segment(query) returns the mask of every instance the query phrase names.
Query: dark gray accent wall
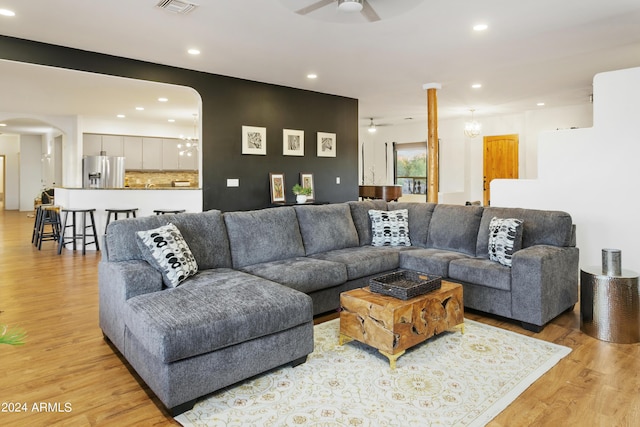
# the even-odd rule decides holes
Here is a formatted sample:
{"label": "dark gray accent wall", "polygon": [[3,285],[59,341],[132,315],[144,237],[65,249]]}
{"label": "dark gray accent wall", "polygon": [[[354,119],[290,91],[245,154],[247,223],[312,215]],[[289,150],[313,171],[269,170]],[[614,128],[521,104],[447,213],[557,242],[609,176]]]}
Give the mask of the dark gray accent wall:
{"label": "dark gray accent wall", "polygon": [[[316,201],[333,203],[358,199],[357,173],[358,103],[356,99],[268,84],[91,52],[15,38],[0,36],[0,59],[10,60],[191,87],[200,93],[202,100],[202,133],[201,138],[203,170],[203,208],[227,211],[255,209],[270,206],[269,172],[284,173],[288,201],[293,202],[295,198],[290,189],[299,179],[299,173],[313,173]],[[242,125],[267,127],[267,156],[241,155]],[[305,131],[305,157],[282,156],[282,132],[284,128]],[[337,158],[316,157],[316,136],[317,132],[336,133]],[[226,188],[226,178],[239,179],[240,188]],[[338,176],[341,183],[335,184]]]}

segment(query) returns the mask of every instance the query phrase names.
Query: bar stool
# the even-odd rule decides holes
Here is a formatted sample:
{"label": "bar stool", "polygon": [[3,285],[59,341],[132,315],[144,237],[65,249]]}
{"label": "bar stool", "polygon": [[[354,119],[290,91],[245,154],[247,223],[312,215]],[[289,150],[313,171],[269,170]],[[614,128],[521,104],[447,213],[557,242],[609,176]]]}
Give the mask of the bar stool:
{"label": "bar stool", "polygon": [[[60,237],[61,228],[60,215],[60,206],[52,205],[42,205],[40,211],[41,211],[39,224],[36,236],[36,242],[34,243],[41,251],[42,241],[53,241],[58,242]],[[51,227],[47,232],[47,226]]]}
{"label": "bar stool", "polygon": [[154,210],[154,213],[157,215],[172,214],[176,214],[185,212],[185,210],[184,209],[176,210],[171,210],[157,209],[159,210]]}
{"label": "bar stool", "polygon": [[31,241],[34,246],[37,246],[37,241],[40,224],[41,216],[43,212],[42,205],[38,205],[35,212],[34,221],[34,225],[32,233],[32,239]]}
{"label": "bar stool", "polygon": [[136,218],[136,212],[139,208],[134,208],[130,209],[104,209],[107,213],[107,218],[105,226],[105,235],[107,231],[107,227],[111,219],[111,215],[113,214],[114,216],[114,220],[118,220],[118,214],[126,214],[126,218],[129,218],[131,214],[133,218]]}
{"label": "bar stool", "polygon": [[[42,205],[39,205],[36,209],[33,232],[32,233],[32,244],[40,249],[43,240],[58,240],[60,232],[60,207],[55,205],[46,204]],[[46,230],[46,225],[50,226],[50,231]]]}
{"label": "bar stool", "polygon": [[[81,240],[82,244],[82,254],[86,255],[86,245],[95,244],[96,250],[100,251],[97,235],[94,218],[95,209],[61,209],[61,211],[64,215],[64,219],[62,223],[59,241],[58,254],[61,254],[62,248],[71,242],[75,251],[77,247],[76,240]],[[77,228],[76,219],[76,214],[80,214],[81,220],[80,229]],[[72,236],[65,236],[67,228],[72,228]],[[69,214],[71,214],[71,224],[67,225]],[[87,237],[93,237],[93,241],[87,242]],[[89,225],[87,225],[87,215],[89,215]],[[87,233],[87,228],[91,228],[91,233]]]}

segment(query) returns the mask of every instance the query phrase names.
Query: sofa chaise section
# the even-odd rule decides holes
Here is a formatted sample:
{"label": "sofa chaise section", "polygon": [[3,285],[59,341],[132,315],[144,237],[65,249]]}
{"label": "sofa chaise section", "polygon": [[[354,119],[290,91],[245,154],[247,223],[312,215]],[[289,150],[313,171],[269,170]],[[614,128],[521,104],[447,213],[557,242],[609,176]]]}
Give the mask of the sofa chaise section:
{"label": "sofa chaise section", "polygon": [[[118,220],[109,224],[105,238],[107,249],[99,265],[100,325],[105,335],[123,355],[173,415],[189,409],[198,398],[224,387],[287,363],[300,364],[313,349],[313,333],[312,302],[309,296],[281,284],[232,268],[231,252],[225,224],[220,211]],[[179,229],[198,264],[199,272],[174,288],[164,287],[161,273],[144,260],[143,253],[136,241],[136,232],[155,228],[168,222],[175,224]]]}

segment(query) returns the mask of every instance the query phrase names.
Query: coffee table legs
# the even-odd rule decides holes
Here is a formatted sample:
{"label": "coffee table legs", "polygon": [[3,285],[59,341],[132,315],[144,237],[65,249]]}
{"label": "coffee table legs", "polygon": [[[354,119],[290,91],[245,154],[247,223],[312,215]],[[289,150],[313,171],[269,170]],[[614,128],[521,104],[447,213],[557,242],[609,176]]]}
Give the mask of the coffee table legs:
{"label": "coffee table legs", "polygon": [[390,354],[384,351],[380,350],[378,350],[381,354],[385,356],[389,359],[390,367],[391,370],[395,370],[396,366],[396,362],[398,358],[402,356],[405,352],[405,350],[395,354]]}
{"label": "coffee table legs", "polygon": [[340,346],[344,345],[344,344],[354,340],[354,338],[348,336],[343,334],[340,334],[339,337],[339,344]]}
{"label": "coffee table legs", "polygon": [[[382,350],[378,350],[380,353],[389,359],[390,367],[391,370],[395,370],[396,364],[397,359],[404,355],[405,349],[395,354],[391,354]],[[349,342],[354,340],[354,338],[343,334],[339,334],[339,345],[341,346]],[[459,328],[462,335],[465,333],[465,325],[466,324],[462,323],[455,326],[455,329]]]}
{"label": "coffee table legs", "polygon": [[[396,366],[396,362],[398,358],[402,356],[405,352],[405,350],[395,354],[391,354],[381,350],[379,350],[380,353],[389,359],[390,366],[391,370],[395,370]],[[343,334],[339,334],[339,345],[341,346],[349,342],[354,340],[354,338],[348,336]]]}

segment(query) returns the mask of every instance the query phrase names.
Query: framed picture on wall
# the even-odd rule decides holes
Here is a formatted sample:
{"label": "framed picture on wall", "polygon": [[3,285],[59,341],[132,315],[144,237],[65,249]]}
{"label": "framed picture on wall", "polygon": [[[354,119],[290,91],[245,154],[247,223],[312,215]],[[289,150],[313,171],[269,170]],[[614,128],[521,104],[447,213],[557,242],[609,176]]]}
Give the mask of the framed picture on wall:
{"label": "framed picture on wall", "polygon": [[266,155],[266,146],[267,142],[266,137],[266,128],[262,127],[242,126],[242,154],[261,155]]}
{"label": "framed picture on wall", "polygon": [[281,203],[285,202],[285,192],[284,173],[270,173],[270,185],[271,203]]}
{"label": "framed picture on wall", "polygon": [[336,133],[317,132],[317,157],[336,157]]}
{"label": "framed picture on wall", "polygon": [[309,173],[301,173],[300,176],[300,185],[304,188],[310,188],[311,190],[311,194],[307,197],[307,201],[313,201],[315,198],[314,185],[313,178],[313,174]]}
{"label": "framed picture on wall", "polygon": [[300,130],[283,129],[283,155],[288,156],[304,156],[304,131]]}

